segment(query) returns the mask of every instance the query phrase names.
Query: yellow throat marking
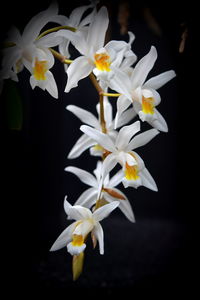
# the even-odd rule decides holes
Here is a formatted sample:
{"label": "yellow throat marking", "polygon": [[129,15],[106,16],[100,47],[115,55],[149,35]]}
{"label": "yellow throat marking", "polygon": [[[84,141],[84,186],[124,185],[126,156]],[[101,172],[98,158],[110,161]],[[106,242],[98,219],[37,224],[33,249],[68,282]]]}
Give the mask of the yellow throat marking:
{"label": "yellow throat marking", "polygon": [[139,178],[138,171],[138,166],[136,165],[131,166],[126,162],[125,174],[125,178],[128,180],[137,180]]}
{"label": "yellow throat marking", "polygon": [[45,75],[48,69],[47,66],[47,61],[43,60],[44,61],[39,61],[36,57],[35,64],[33,70],[33,74],[36,80],[46,80],[46,75]]}
{"label": "yellow throat marking", "polygon": [[107,71],[107,72],[111,71],[110,66],[111,62],[110,61],[110,56],[106,53],[97,53],[94,55],[96,68],[100,70],[101,71]]}
{"label": "yellow throat marking", "polygon": [[151,98],[145,98],[143,95],[142,100],[142,111],[146,114],[154,114],[154,98],[150,97]]}
{"label": "yellow throat marking", "polygon": [[84,239],[82,235],[80,235],[74,234],[73,236],[72,245],[74,246],[78,246],[78,247],[83,245],[84,241]]}

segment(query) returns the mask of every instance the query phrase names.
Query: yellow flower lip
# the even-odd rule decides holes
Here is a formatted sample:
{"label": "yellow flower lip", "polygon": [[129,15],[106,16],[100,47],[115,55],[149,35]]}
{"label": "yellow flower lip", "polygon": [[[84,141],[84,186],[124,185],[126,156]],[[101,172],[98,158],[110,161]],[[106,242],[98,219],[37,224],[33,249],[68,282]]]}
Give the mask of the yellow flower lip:
{"label": "yellow flower lip", "polygon": [[36,80],[46,80],[46,73],[48,69],[47,66],[47,61],[43,60],[41,61],[37,59],[39,58],[36,58],[35,63],[33,70],[33,74]]}
{"label": "yellow flower lip", "polygon": [[143,95],[142,100],[142,110],[145,114],[149,114],[153,115],[154,113],[154,99],[153,97],[145,98]]}
{"label": "yellow flower lip", "polygon": [[96,66],[97,69],[101,71],[107,71],[107,72],[111,71],[110,66],[111,62],[110,61],[110,57],[107,52],[104,52],[100,53],[96,53],[94,56],[95,61],[94,62]]}
{"label": "yellow flower lip", "polygon": [[138,170],[138,166],[136,165],[130,166],[126,161],[126,167],[124,173],[125,171],[125,178],[128,180],[135,180],[139,179]]}
{"label": "yellow flower lip", "polygon": [[82,235],[80,235],[74,234],[73,236],[72,245],[74,246],[78,246],[79,247],[83,245],[84,241],[84,239]]}

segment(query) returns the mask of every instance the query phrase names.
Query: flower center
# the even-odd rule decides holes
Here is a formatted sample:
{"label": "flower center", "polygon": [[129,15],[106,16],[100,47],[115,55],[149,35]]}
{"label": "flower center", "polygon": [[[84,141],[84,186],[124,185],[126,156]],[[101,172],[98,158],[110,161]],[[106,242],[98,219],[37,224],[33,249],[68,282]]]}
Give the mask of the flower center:
{"label": "flower center", "polygon": [[139,178],[138,171],[138,166],[136,165],[130,166],[126,161],[125,172],[124,170],[125,174],[125,178],[128,180],[137,180]]}
{"label": "flower center", "polygon": [[154,114],[154,98],[150,97],[151,98],[145,98],[143,95],[142,100],[142,111],[146,114],[152,114],[150,115]]}
{"label": "flower center", "polygon": [[82,235],[80,235],[74,234],[73,237],[72,242],[71,242],[73,246],[78,246],[79,248],[82,244],[83,246],[84,240],[84,239]]}
{"label": "flower center", "polygon": [[110,56],[105,52],[101,52],[103,53],[96,53],[94,56],[95,61],[94,62],[96,66],[97,69],[101,71],[107,71],[107,72],[111,71],[110,66],[111,62],[110,61]]}
{"label": "flower center", "polygon": [[46,80],[46,76],[45,74],[48,69],[47,66],[47,61],[39,61],[36,57],[35,64],[33,69],[33,73],[36,80]]}

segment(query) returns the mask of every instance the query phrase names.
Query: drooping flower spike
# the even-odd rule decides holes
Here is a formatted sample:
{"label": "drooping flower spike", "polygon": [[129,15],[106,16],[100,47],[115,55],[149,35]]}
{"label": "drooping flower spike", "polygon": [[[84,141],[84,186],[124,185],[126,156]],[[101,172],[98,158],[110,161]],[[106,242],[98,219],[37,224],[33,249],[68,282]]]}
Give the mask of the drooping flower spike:
{"label": "drooping flower spike", "polygon": [[124,172],[124,178],[121,180],[125,187],[131,186],[136,188],[142,185],[152,190],[157,191],[157,187],[154,180],[146,168],[143,161],[139,155],[133,150],[146,144],[157,135],[159,131],[155,129],[151,129],[134,137],[133,137],[140,129],[140,121],[136,121],[136,122],[130,125],[121,128],[116,138],[115,143],[108,135],[98,131],[88,126],[84,125],[80,127],[81,131],[89,136],[106,150],[107,155],[103,163],[103,178],[114,168],[117,163],[121,165]]}
{"label": "drooping flower spike", "polygon": [[67,200],[67,197],[65,197],[64,204],[64,209],[66,213],[70,218],[76,220],[72,224],[67,227],[59,236],[52,246],[50,251],[56,251],[66,246],[68,251],[72,255],[78,255],[85,250],[86,246],[85,241],[86,238],[90,232],[95,236],[99,243],[99,248],[100,254],[104,254],[104,243],[103,230],[100,222],[105,218],[119,205],[119,201],[114,201],[99,208],[93,212],[92,212],[87,208],[77,205],[72,206]]}
{"label": "drooping flower spike", "polygon": [[89,208],[96,204],[97,199],[99,194],[99,188],[101,185],[100,197],[104,203],[108,202],[109,203],[115,201],[119,201],[119,208],[124,214],[131,222],[135,222],[135,218],[133,213],[132,208],[128,199],[124,193],[116,187],[119,183],[120,184],[124,176],[123,171],[118,172],[111,178],[109,178],[109,174],[102,180],[102,162],[98,161],[96,169],[94,171],[95,176],[88,172],[79,168],[71,166],[66,167],[64,171],[70,172],[76,175],[81,181],[90,186],[90,188],[84,191],[77,200],[74,205],[80,205]]}

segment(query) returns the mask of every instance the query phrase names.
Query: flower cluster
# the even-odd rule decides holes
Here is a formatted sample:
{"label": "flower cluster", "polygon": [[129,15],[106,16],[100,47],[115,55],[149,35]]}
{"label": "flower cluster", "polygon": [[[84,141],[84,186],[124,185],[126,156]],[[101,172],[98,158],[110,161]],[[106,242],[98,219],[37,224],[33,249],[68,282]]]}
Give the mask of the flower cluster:
{"label": "flower cluster", "polygon": [[[65,92],[69,93],[71,89],[78,86],[79,81],[89,76],[99,95],[99,102],[97,106],[97,117],[90,112],[75,105],[69,105],[65,107],[84,123],[80,128],[82,134],[70,151],[67,159],[75,159],[88,149],[91,155],[99,158],[94,174],[73,166],[66,166],[65,171],[74,174],[89,187],[80,196],[72,206],[68,201],[66,196],[64,200],[64,209],[69,219],[76,220],[63,231],[52,246],[50,251],[55,251],[65,247],[73,257],[73,276],[76,280],[82,271],[84,253],[88,236],[91,235],[94,247],[98,241],[100,254],[104,254],[104,247],[103,230],[100,222],[118,207],[129,221],[135,222],[134,214],[130,203],[126,196],[117,186],[122,183],[124,188],[144,186],[153,191],[158,191],[156,183],[147,169],[143,160],[135,150],[151,141],[160,131],[168,132],[167,123],[157,109],[161,99],[157,90],[176,76],[172,69],[147,80],[148,75],[154,65],[157,58],[157,50],[153,45],[147,54],[137,62],[137,55],[132,51],[132,44],[135,38],[133,32],[128,32],[128,42],[112,40],[105,44],[105,37],[109,23],[108,11],[105,6],[100,7],[98,2],[92,0],[90,4],[73,9],[69,17],[58,14],[58,3],[51,4],[47,10],[41,12],[32,18],[21,34],[17,28],[12,28],[5,43],[4,54],[0,76],[0,80],[9,79],[19,81],[18,75],[25,67],[30,73],[30,84],[32,88],[38,87],[48,92],[53,98],[58,98],[58,90],[54,76],[51,70],[57,57],[64,65],[63,71],[67,74]],[[71,61],[70,45],[78,51],[79,56]],[[117,99],[116,104],[116,113],[113,118],[113,108],[109,100],[110,97]],[[141,121],[149,124],[152,128],[141,133]],[[49,23],[56,23],[57,26],[44,31],[41,30]],[[115,173],[115,165],[119,165]],[[138,116],[139,120],[132,120]],[[111,93],[109,90],[116,91]]]}

